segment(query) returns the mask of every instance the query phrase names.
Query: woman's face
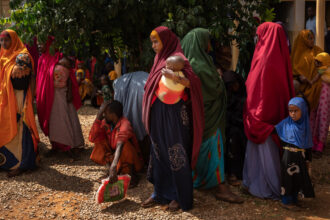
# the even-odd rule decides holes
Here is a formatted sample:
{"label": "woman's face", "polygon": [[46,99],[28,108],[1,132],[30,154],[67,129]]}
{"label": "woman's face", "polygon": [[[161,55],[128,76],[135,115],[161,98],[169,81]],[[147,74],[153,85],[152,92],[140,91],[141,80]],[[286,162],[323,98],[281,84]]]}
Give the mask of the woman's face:
{"label": "woman's face", "polygon": [[10,36],[6,31],[6,35],[5,33],[4,36],[0,38],[1,48],[3,48],[7,50],[10,48],[11,44],[11,40]]}
{"label": "woman's face", "polygon": [[298,107],[294,105],[289,105],[289,115],[293,121],[297,121],[301,118],[302,114],[302,113],[299,107]]}
{"label": "woman's face", "polygon": [[162,47],[162,43],[154,36],[150,36],[150,39],[152,43],[152,47],[156,54],[157,54],[161,51]]}
{"label": "woman's face", "polygon": [[307,46],[310,48],[313,48],[314,46],[314,41],[315,39],[313,34],[311,32],[308,36],[307,42]]}

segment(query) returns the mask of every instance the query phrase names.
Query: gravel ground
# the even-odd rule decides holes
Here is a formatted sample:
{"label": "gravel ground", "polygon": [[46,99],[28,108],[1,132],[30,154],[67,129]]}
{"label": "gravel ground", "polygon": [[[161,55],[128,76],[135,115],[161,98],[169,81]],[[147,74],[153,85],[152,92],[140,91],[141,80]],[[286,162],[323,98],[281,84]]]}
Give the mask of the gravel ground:
{"label": "gravel ground", "polygon": [[[194,209],[188,212],[179,211],[174,213],[168,212],[162,205],[147,209],[140,208],[140,203],[152,193],[152,185],[146,181],[145,174],[141,174],[141,180],[138,187],[128,190],[128,195],[124,200],[113,203],[96,204],[94,195],[100,185],[100,179],[104,173],[104,167],[99,166],[90,161],[89,156],[92,150],[92,146],[88,141],[88,134],[95,117],[97,110],[85,105],[79,111],[79,117],[81,122],[86,143],[84,150],[80,154],[78,160],[72,160],[62,153],[50,158],[43,158],[39,170],[25,173],[20,176],[8,179],[5,172],[0,172],[0,220],[5,219],[203,219],[207,220],[214,219],[330,219],[330,151],[329,146],[322,158],[313,161],[313,182],[315,183],[316,199],[304,199],[304,204],[309,208],[301,212],[290,212],[283,209],[278,201],[264,200],[241,194],[237,188],[230,188],[235,192],[241,195],[246,201],[241,205],[227,203],[215,200],[213,191],[194,191]],[[41,141],[41,156],[50,146],[48,140],[39,129]]]}

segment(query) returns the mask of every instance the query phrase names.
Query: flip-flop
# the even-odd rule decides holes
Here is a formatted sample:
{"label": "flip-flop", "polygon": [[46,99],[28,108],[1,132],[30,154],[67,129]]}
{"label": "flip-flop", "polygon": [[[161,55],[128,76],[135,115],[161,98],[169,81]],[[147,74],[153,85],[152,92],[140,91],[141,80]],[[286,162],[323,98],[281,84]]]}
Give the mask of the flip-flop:
{"label": "flip-flop", "polygon": [[234,194],[217,194],[219,193],[215,194],[215,198],[218,200],[224,201],[226,202],[238,204],[242,204],[244,201],[244,199],[240,198],[240,197]]}

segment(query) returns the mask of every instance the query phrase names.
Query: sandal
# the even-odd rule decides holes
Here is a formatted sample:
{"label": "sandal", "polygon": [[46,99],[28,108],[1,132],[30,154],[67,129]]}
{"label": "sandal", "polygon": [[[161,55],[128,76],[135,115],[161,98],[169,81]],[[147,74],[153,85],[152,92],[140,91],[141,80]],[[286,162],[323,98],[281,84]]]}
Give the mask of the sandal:
{"label": "sandal", "polygon": [[220,193],[216,193],[215,196],[216,199],[219,200],[231,203],[242,204],[244,201],[244,199],[232,193],[226,193],[224,194]]}
{"label": "sandal", "polygon": [[143,208],[149,208],[156,205],[157,204],[155,200],[151,197],[148,198],[148,199],[144,201],[141,205]]}

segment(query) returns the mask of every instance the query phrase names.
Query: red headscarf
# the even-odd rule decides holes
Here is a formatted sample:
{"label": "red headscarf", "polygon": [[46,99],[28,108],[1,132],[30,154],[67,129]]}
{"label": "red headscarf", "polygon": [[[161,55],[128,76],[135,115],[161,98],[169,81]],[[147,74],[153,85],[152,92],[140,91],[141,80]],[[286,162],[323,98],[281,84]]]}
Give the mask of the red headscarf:
{"label": "red headscarf", "polygon": [[151,104],[160,80],[162,76],[161,71],[166,65],[166,59],[170,56],[177,55],[183,57],[185,60],[185,65],[183,69],[183,72],[190,82],[190,98],[192,103],[193,125],[193,141],[192,160],[191,164],[194,169],[195,164],[196,165],[200,147],[202,140],[203,131],[204,127],[203,106],[203,101],[201,88],[201,84],[199,78],[194,74],[189,62],[183,53],[180,42],[176,35],[170,30],[167,27],[161,26],[155,29],[159,36],[162,43],[163,47],[159,54],[156,55],[154,59],[154,63],[152,67],[147,81],[145,87],[145,92],[143,100],[142,115],[142,120],[149,134],[149,123]]}
{"label": "red headscarf", "polygon": [[244,110],[244,128],[248,139],[258,144],[265,142],[267,138],[272,132],[275,125],[288,116],[288,102],[294,95],[292,72],[289,51],[285,32],[280,24],[265,22],[257,28],[258,42],[256,45],[251,67],[251,69],[246,82],[247,98]]}
{"label": "red headscarf", "polygon": [[[63,56],[63,53],[57,52],[53,55],[49,54],[49,49],[54,39],[53,37],[49,37],[46,43],[45,51],[40,57],[38,61],[38,71],[36,81],[36,92],[37,110],[40,127],[47,137],[49,133],[49,121],[52,107],[54,98],[54,79],[53,77],[54,67]],[[72,84],[72,88],[73,104],[77,110],[81,107],[81,102],[79,94],[78,85],[73,69],[70,69],[70,77]]]}

